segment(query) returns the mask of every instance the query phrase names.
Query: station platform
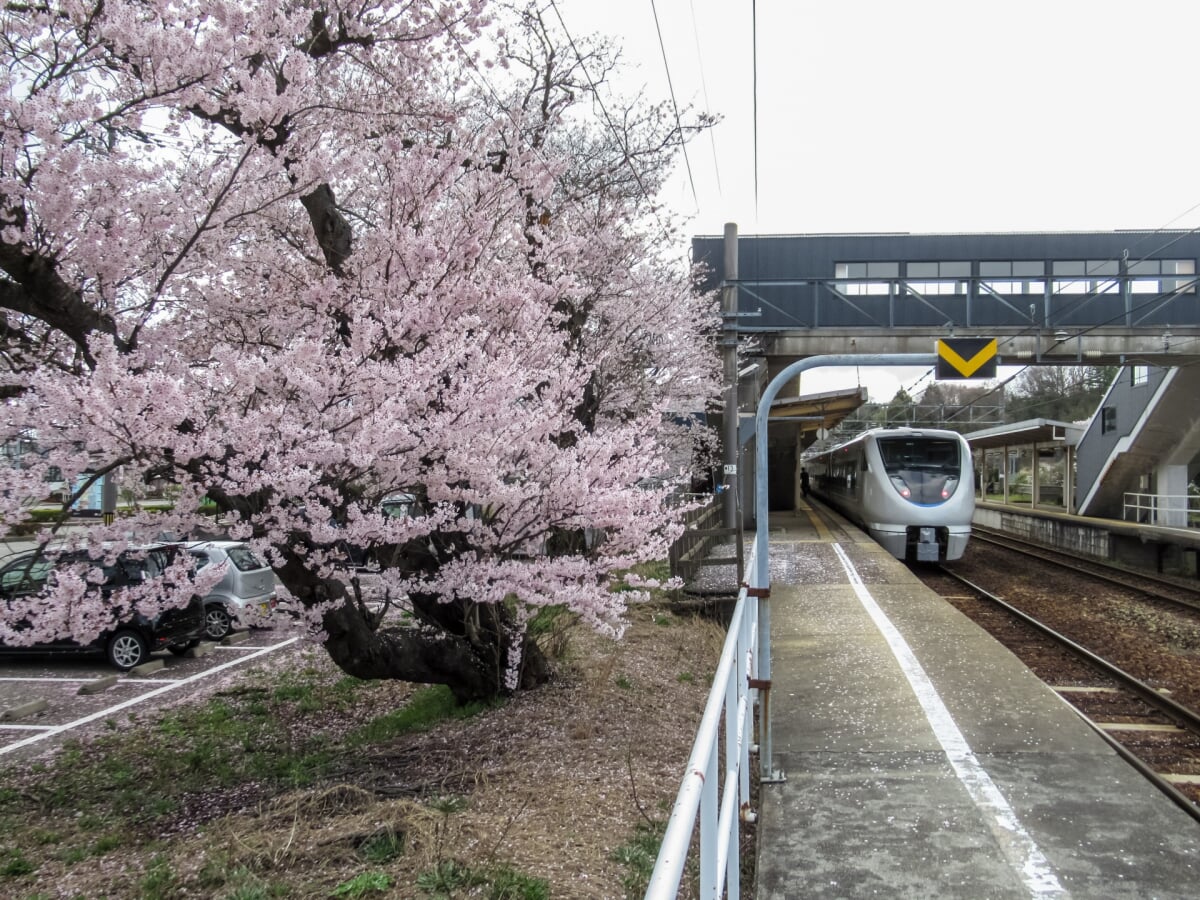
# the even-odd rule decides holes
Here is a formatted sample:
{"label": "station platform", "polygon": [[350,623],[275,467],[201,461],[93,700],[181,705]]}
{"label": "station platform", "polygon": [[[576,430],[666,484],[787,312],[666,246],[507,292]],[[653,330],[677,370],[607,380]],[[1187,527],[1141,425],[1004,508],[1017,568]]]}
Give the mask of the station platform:
{"label": "station platform", "polygon": [[1075,515],[1058,510],[982,501],[977,501],[973,521],[977,525],[999,531],[1055,549],[1154,573],[1194,578],[1200,578],[1200,529],[1165,526]]}
{"label": "station platform", "polygon": [[1011,898],[1101,898],[1105,900],[1193,898],[1200,894],[1200,825],[1147,783],[1016,657],[918,581],[910,571],[857,529],[828,524],[824,507],[770,515],[773,767],[785,780],[761,785],[756,892],[758,900],[808,900],[812,898],[881,898],[1004,900]]}

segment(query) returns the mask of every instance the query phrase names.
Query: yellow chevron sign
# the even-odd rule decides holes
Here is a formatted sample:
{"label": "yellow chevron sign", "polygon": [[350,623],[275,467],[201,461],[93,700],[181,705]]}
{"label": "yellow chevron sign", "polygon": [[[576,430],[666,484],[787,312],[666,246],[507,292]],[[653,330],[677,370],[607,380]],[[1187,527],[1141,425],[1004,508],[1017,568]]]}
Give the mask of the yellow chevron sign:
{"label": "yellow chevron sign", "polygon": [[962,338],[937,341],[937,357],[936,378],[941,379],[992,378],[996,376],[997,362],[997,338]]}

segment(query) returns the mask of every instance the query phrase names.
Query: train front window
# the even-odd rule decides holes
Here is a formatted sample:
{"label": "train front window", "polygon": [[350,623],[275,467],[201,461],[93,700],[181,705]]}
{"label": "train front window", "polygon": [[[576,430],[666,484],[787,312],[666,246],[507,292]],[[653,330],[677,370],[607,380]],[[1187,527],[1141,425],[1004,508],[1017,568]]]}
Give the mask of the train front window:
{"label": "train front window", "polygon": [[879,439],[877,444],[887,477],[901,497],[919,504],[935,504],[947,500],[957,488],[961,467],[960,444],[953,439],[896,437]]}
{"label": "train front window", "polygon": [[960,467],[959,445],[956,441],[945,439],[934,439],[914,440],[906,438],[879,438],[878,445],[885,469],[890,476],[901,469],[911,469],[927,471],[958,471]]}

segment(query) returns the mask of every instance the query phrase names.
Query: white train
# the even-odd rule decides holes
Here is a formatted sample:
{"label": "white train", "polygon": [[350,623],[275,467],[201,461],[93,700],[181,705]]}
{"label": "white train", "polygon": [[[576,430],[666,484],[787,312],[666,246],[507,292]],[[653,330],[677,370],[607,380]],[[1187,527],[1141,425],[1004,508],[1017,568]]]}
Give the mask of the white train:
{"label": "white train", "polygon": [[867,531],[873,538],[897,558],[932,562],[959,559],[967,546],[975,502],[972,459],[969,445],[960,434],[944,429],[880,428],[866,431],[852,440],[806,460],[812,491]]}

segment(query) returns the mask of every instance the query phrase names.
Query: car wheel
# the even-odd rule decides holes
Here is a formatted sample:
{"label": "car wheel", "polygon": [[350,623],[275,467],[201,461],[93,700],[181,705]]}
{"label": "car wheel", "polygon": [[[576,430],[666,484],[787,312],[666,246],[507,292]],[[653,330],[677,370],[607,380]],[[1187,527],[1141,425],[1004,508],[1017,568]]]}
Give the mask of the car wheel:
{"label": "car wheel", "polygon": [[214,640],[222,640],[232,629],[232,621],[227,611],[221,605],[213,605],[205,608],[205,628],[207,636]]}
{"label": "car wheel", "polygon": [[120,670],[129,670],[145,662],[149,655],[146,641],[135,630],[123,629],[115,633],[110,639],[107,645],[107,656],[111,664]]}

